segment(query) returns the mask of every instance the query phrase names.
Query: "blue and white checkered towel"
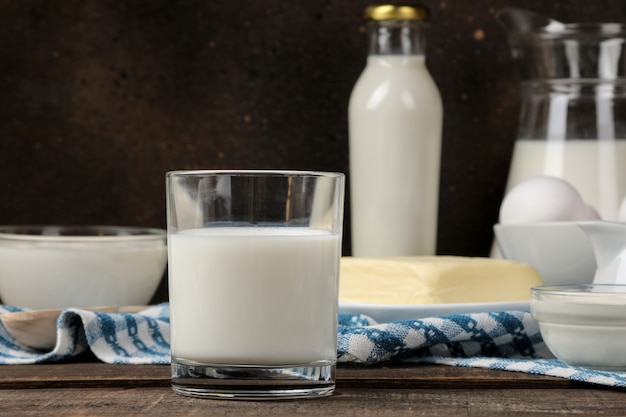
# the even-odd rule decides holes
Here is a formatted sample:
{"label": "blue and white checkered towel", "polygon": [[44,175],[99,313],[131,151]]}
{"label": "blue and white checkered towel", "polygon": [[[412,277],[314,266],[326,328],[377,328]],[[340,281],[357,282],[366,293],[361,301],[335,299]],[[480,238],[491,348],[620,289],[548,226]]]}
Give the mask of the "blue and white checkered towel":
{"label": "blue and white checkered towel", "polygon": [[[90,349],[97,358],[106,363],[127,364],[167,364],[170,360],[169,327],[169,304],[160,304],[136,313],[106,313],[89,311],[78,309],[69,309],[62,312],[57,321],[57,334],[56,345],[51,351],[43,352],[21,344],[8,332],[4,325],[0,322],[0,364],[24,364],[63,361],[76,356]],[[9,306],[0,306],[0,314],[21,311],[22,309]]]}
{"label": "blue and white checkered towel", "polygon": [[[618,387],[626,387],[626,373],[596,371],[568,366],[553,358],[543,342],[536,322],[527,311],[465,314],[379,324],[364,315],[340,315],[338,342],[338,362],[343,363],[358,363],[368,365],[388,361],[419,362],[468,367],[477,367],[561,377],[571,380]],[[20,364],[64,361],[88,350],[105,363],[151,364],[166,364],[170,362],[169,339],[169,306],[166,302],[136,313],[104,313],[73,309],[65,310],[58,319],[56,346],[49,352],[38,351],[19,344],[0,322],[0,364]],[[0,306],[0,314],[22,310],[16,307]]]}
{"label": "blue and white checkered towel", "polygon": [[387,360],[430,363],[464,367],[475,367],[560,377],[575,381],[617,387],[626,387],[626,372],[599,371],[569,366],[554,358],[543,341],[537,323],[528,312],[520,311],[465,314],[379,324],[365,316],[351,315],[340,315],[338,346],[338,361],[372,364]]}

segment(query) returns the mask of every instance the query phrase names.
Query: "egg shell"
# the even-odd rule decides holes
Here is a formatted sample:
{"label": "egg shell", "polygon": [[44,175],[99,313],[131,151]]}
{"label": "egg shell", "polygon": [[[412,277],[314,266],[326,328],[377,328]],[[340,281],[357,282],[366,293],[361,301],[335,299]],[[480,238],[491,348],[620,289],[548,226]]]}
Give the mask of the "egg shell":
{"label": "egg shell", "polygon": [[585,204],[584,211],[583,216],[584,214],[584,220],[601,220],[601,216],[597,210],[592,206],[588,204]]}
{"label": "egg shell", "polygon": [[548,176],[537,176],[521,182],[512,188],[505,197],[500,208],[500,223],[505,224],[565,221],[575,221],[584,219],[587,211],[586,205],[579,193],[571,184],[560,178]]}

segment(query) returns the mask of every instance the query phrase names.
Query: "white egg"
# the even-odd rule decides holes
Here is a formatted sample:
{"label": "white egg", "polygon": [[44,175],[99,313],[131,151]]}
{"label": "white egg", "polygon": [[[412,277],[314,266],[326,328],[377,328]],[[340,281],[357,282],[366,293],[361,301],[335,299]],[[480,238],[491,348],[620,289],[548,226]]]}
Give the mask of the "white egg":
{"label": "white egg", "polygon": [[564,221],[573,221],[585,219],[587,211],[587,206],[578,192],[571,184],[560,178],[548,176],[537,176],[521,182],[512,188],[504,198],[500,208],[500,224]]}
{"label": "white egg", "polygon": [[583,216],[584,221],[585,220],[601,220],[601,216],[597,210],[592,206],[588,204],[585,204]]}

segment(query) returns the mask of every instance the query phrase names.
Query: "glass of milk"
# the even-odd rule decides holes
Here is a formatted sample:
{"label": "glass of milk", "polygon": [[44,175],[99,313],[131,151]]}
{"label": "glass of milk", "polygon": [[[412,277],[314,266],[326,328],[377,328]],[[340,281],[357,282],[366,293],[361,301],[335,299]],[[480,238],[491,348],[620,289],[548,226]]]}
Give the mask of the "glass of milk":
{"label": "glass of milk", "polygon": [[335,386],[334,378],[337,350],[338,277],[342,235],[345,175],[338,173],[283,171],[174,171],[167,173],[167,206],[169,283],[171,316],[172,386],[176,393],[197,397],[243,399],[298,398],[331,395]]}

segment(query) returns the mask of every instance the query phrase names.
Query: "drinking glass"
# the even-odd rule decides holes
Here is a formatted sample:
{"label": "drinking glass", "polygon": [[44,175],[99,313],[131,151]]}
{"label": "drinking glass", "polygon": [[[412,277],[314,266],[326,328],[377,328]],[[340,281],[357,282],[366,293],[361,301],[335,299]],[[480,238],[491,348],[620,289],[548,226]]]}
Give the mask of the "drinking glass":
{"label": "drinking glass", "polygon": [[338,173],[292,171],[205,171],[173,171],[167,173],[167,207],[169,290],[171,317],[172,387],[176,393],[198,397],[242,399],[298,398],[330,395],[334,391],[337,348],[338,278],[341,249],[345,175]]}

